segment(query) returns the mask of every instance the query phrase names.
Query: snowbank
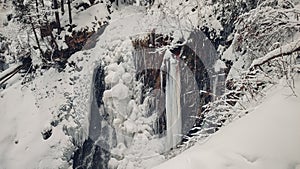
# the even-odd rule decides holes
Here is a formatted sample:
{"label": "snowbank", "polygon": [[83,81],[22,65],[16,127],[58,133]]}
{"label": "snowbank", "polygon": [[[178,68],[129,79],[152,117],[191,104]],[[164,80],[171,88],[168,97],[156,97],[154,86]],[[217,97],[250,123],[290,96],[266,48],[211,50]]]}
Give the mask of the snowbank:
{"label": "snowbank", "polygon": [[[24,168],[28,169],[35,168],[57,168],[61,167],[64,162],[62,158],[56,158],[64,156],[63,151],[68,152],[64,147],[71,146],[70,141],[63,131],[62,126],[54,128],[50,127],[50,121],[52,117],[51,111],[47,105],[47,100],[45,99],[43,103],[37,103],[35,93],[30,89],[25,87],[21,89],[19,83],[0,93],[0,122],[2,126],[0,129],[0,168],[15,169],[20,168]],[[47,129],[51,134],[48,139],[44,139],[42,133]],[[56,104],[54,103],[50,104],[51,105]]]}
{"label": "snowbank", "polygon": [[[300,98],[291,95],[291,90],[285,86],[284,80],[278,85],[274,86],[272,90],[268,93],[266,99],[247,116],[230,124],[223,128],[204,143],[196,145],[178,156],[155,168],[156,169],[204,169],[222,169],[226,168],[235,169],[267,169],[274,169],[291,168],[296,169],[300,168],[300,111]],[[298,73],[295,92],[300,96],[300,76]]]}

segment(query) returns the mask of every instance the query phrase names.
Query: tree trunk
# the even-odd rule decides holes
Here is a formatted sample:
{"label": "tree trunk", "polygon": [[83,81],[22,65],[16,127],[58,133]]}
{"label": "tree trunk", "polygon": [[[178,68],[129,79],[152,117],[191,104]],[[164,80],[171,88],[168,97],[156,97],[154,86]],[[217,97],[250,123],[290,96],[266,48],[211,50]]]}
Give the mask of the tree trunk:
{"label": "tree trunk", "polygon": [[65,11],[64,8],[64,0],[61,0],[61,10],[63,16]]}
{"label": "tree trunk", "polygon": [[7,81],[20,71],[22,67],[22,65],[20,65],[13,70],[7,74],[2,77],[0,77],[0,87]]}
{"label": "tree trunk", "polygon": [[46,17],[46,26],[48,30],[48,32],[50,32],[51,41],[50,44],[52,48],[52,49],[57,50],[58,49],[58,45],[52,32],[51,25],[50,27],[49,21],[47,17],[48,16],[44,16]]}
{"label": "tree trunk", "polygon": [[38,7],[38,0],[35,0],[36,6],[36,12],[38,13],[39,12]]}
{"label": "tree trunk", "polygon": [[56,22],[58,30],[58,34],[60,34],[61,30],[61,28],[59,16],[58,8],[58,4],[57,0],[53,0],[53,7],[55,10],[55,14]]}
{"label": "tree trunk", "polygon": [[71,6],[71,0],[68,0],[68,6],[69,18],[69,22],[71,26],[72,23],[72,19]]}
{"label": "tree trunk", "polygon": [[90,4],[93,5],[95,1],[96,0],[89,0]]}
{"label": "tree trunk", "polygon": [[36,42],[38,46],[38,48],[43,58],[44,58],[44,53],[41,48],[38,38],[37,34],[34,27],[34,24],[31,17],[29,18],[31,23],[32,28],[36,41]]}
{"label": "tree trunk", "polygon": [[42,5],[43,8],[44,6],[44,0],[40,0],[40,1]]}

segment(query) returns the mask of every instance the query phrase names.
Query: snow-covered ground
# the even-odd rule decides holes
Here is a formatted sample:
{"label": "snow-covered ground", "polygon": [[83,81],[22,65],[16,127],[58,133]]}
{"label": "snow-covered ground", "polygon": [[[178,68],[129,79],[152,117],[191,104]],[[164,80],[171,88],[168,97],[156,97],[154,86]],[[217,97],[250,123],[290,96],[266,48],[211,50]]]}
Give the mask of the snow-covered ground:
{"label": "snow-covered ground", "polygon": [[[68,86],[59,85],[66,79],[63,74],[57,74],[56,70],[52,69],[44,74],[47,78],[40,77],[28,86],[22,86],[20,80],[7,86],[6,90],[0,92],[0,122],[1,126],[0,131],[0,169],[11,169],[24,168],[28,169],[37,168],[56,168],[69,166],[62,157],[71,156],[72,153],[65,148],[71,148],[72,146],[70,139],[64,132],[63,127],[65,125],[61,125],[54,127],[50,125],[50,124],[57,112],[57,109],[61,103],[66,102],[63,93],[71,93],[73,89]],[[48,131],[51,132],[49,138],[44,139],[42,134]],[[72,122],[68,121],[68,126],[72,125]],[[63,153],[69,152],[71,153],[68,155]]]}
{"label": "snow-covered ground", "polygon": [[235,121],[208,138],[205,142],[197,144],[181,154],[157,167],[154,169],[226,169],[224,168],[233,169],[300,169],[300,74],[297,74],[295,80],[296,88],[294,89],[297,96],[293,96],[291,89],[286,84],[284,79],[278,84],[273,86],[267,93],[266,97],[262,101],[262,103],[252,109],[247,116]]}

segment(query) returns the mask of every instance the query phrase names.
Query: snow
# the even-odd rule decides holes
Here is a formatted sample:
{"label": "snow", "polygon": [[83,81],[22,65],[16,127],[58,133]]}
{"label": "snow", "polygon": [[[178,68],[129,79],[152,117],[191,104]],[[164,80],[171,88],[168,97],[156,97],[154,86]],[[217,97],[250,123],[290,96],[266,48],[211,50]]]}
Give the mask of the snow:
{"label": "snow", "polygon": [[128,73],[124,73],[122,76],[122,79],[124,83],[128,85],[132,83],[133,78],[131,74],[127,72]]}
{"label": "snow", "polygon": [[62,151],[56,151],[60,149],[65,150],[65,146],[70,144],[61,127],[53,128],[53,134],[49,139],[43,140],[42,134],[43,130],[50,126],[44,126],[50,123],[51,115],[48,110],[41,108],[43,107],[38,108],[33,92],[27,88],[19,89],[19,85],[14,85],[7,90],[1,93],[0,104],[1,109],[0,112],[0,121],[1,125],[6,126],[0,128],[0,168],[24,168],[25,165],[28,168],[48,168],[51,166],[55,168],[59,167],[63,163],[62,159],[52,157],[63,156]]}
{"label": "snow", "polygon": [[115,85],[111,90],[110,88],[111,93],[111,97],[121,100],[125,99],[129,97],[129,90],[127,86],[123,84],[122,80],[120,80],[119,84]]}
{"label": "snow", "polygon": [[[105,83],[108,85],[112,86],[117,84],[125,72],[124,67],[123,69],[122,65],[118,65],[117,63],[113,63],[111,64],[106,67],[107,71],[107,76],[105,78]],[[123,76],[126,76],[124,77],[128,76],[128,74]],[[125,78],[124,80],[130,80]]]}
{"label": "snow", "polygon": [[239,34],[235,34],[234,36],[232,45],[229,46],[224,52],[222,56],[222,60],[223,59],[231,61],[234,61],[236,59],[236,55],[234,50],[235,50],[234,46],[236,45],[233,45],[236,40],[237,42],[237,40],[239,36]]}
{"label": "snow", "polygon": [[129,88],[125,85],[123,83],[121,79],[120,81],[117,85],[113,86],[110,90],[106,90],[103,95],[103,100],[108,103],[107,106],[108,109],[114,110],[113,113],[116,114],[116,118],[118,119],[122,119],[127,118],[129,112],[126,111],[127,109],[128,104],[129,100]]}
{"label": "snow", "polygon": [[[225,169],[223,168],[238,169],[242,168],[245,169],[263,169],[270,168],[274,169],[291,168],[300,168],[300,134],[299,130],[300,126],[300,98],[291,95],[291,89],[285,85],[286,81],[284,79],[277,85],[273,86],[271,90],[266,95],[265,99],[246,116],[233,122],[216,133],[203,142],[199,143],[176,157],[154,168],[155,169],[180,169],[184,168],[189,169]],[[295,92],[300,96],[300,75],[297,73],[295,80],[296,85]]]}
{"label": "snow", "polygon": [[[10,37],[13,36],[13,32],[16,32],[17,28],[12,24],[9,24],[7,21],[7,15],[13,12],[12,7],[13,9],[11,1],[7,1],[6,3],[2,2],[2,4],[0,1],[0,33],[6,36],[6,37]],[[8,26],[4,26],[4,24],[8,24]]]}
{"label": "snow", "polygon": [[[77,121],[73,119],[75,112],[67,105],[68,98],[72,98],[73,88],[70,84],[69,74],[61,73],[54,69],[49,69],[48,71],[39,73],[32,82],[28,82],[21,86],[22,80],[10,80],[5,90],[0,91],[0,123],[6,127],[0,127],[0,168],[24,168],[25,165],[28,168],[65,168],[69,165],[67,161],[70,160],[74,146],[71,140],[71,132],[74,140],[81,135],[81,130],[75,130]],[[44,140],[42,133],[51,129],[52,133],[48,139]],[[16,78],[20,78],[21,75],[16,74]],[[63,107],[68,110],[63,111]],[[54,123],[60,123],[55,126]]]}
{"label": "snow", "polygon": [[214,71],[216,72],[220,72],[221,70],[226,68],[226,66],[224,62],[218,59],[215,63],[214,66]]}
{"label": "snow", "polygon": [[[73,12],[72,20],[72,24],[78,25],[75,27],[75,31],[79,31],[84,28],[86,28],[90,31],[94,30],[95,31],[102,26],[104,21],[107,21],[108,12],[104,3],[99,3],[90,7],[86,10],[82,11]],[[62,18],[62,26],[70,24],[69,23],[69,19],[67,14],[64,14]],[[75,4],[75,2],[71,2],[74,4]],[[88,0],[87,3],[89,4]],[[65,9],[67,9],[66,6]],[[74,7],[73,10],[75,9]]]}

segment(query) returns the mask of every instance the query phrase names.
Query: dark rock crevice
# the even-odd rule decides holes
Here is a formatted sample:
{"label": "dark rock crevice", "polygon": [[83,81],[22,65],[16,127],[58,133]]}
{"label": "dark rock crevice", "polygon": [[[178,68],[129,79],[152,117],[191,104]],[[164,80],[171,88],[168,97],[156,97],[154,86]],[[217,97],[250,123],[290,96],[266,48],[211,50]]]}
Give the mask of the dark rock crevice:
{"label": "dark rock crevice", "polygon": [[111,134],[115,133],[112,131],[107,131],[107,126],[103,125],[102,121],[104,121],[107,115],[101,107],[103,107],[103,100],[102,102],[103,93],[105,90],[105,85],[104,78],[105,76],[103,66],[100,66],[94,70],[93,82],[92,91],[93,95],[91,105],[91,115],[89,123],[90,123],[89,130],[89,137],[84,142],[82,146],[78,147],[74,154],[73,159],[73,169],[108,169],[108,162],[110,158],[110,147],[105,139],[109,138]]}

